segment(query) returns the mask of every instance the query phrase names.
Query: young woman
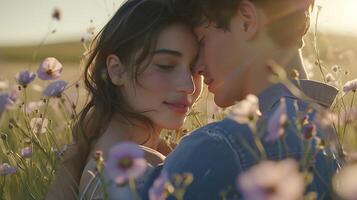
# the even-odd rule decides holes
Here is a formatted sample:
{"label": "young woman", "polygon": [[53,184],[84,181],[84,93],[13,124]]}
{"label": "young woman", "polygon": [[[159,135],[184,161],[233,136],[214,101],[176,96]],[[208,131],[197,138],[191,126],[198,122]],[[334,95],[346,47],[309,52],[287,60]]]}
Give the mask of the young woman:
{"label": "young woman", "polygon": [[140,145],[145,152],[148,163],[153,166],[161,163],[170,150],[168,146],[160,140],[159,136],[161,129],[178,129],[183,123],[190,108],[200,95],[202,83],[201,76],[193,73],[193,69],[197,55],[198,49],[197,41],[189,26],[183,23],[170,8],[166,1],[156,0],[128,0],[120,8],[95,39],[95,47],[90,53],[84,72],[84,82],[91,96],[90,100],[81,113],[74,132],[74,143],[67,152],[64,159],[63,165],[57,173],[57,177],[47,195],[47,199],[71,199],[76,198],[77,191],[75,186],[79,184],[79,193],[83,193],[85,189],[88,193],[96,192],[86,187],[93,177],[87,171],[95,171],[95,163],[92,158],[96,150],[102,151],[105,159],[109,150],[113,145],[123,141],[131,141]]}

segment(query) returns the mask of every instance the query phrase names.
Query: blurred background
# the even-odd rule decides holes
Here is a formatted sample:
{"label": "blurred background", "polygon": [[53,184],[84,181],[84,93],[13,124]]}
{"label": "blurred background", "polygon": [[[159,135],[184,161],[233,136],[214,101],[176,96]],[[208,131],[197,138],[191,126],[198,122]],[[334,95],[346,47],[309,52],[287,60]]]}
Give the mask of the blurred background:
{"label": "blurred background", "polygon": [[[13,76],[19,71],[24,69],[35,71],[43,58],[51,56],[57,58],[64,66],[64,79],[71,81],[77,80],[80,75],[80,63],[82,56],[89,44],[90,39],[96,34],[109,19],[121,4],[121,0],[24,0],[0,0],[0,81],[6,79],[14,83]],[[357,60],[357,0],[317,0],[311,22],[311,28],[305,39],[305,46],[303,50],[304,62],[309,72],[310,78],[319,80],[323,79],[316,61],[317,53],[314,45],[316,40],[317,46],[326,75],[334,64],[341,68],[342,82],[357,77],[357,68],[355,64]],[[315,24],[318,15],[317,34]]]}

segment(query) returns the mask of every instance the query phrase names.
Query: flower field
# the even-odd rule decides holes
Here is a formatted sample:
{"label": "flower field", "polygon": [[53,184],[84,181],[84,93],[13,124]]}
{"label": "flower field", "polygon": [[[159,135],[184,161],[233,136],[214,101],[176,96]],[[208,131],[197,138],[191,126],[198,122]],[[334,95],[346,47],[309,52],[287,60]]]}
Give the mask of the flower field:
{"label": "flower field", "polygon": [[[0,128],[0,199],[12,200],[23,199],[35,200],[44,198],[72,138],[72,130],[82,108],[88,97],[81,81],[81,58],[86,49],[86,42],[43,46],[38,49],[28,47],[0,48]],[[353,44],[357,44],[357,38],[334,35],[320,34],[318,38],[311,33],[306,36],[303,52],[304,61],[309,77],[334,86],[340,90],[331,108],[332,112],[321,110],[321,118],[317,121],[310,120],[304,115],[295,122],[288,122],[285,100],[283,98],[278,108],[267,125],[268,136],[260,139],[259,134],[254,135],[257,146],[261,146],[261,140],[274,141],[284,136],[287,124],[296,124],[297,129],[306,143],[306,148],[313,144],[321,150],[332,149],[338,144],[328,144],[316,135],[317,126],[332,125],[339,142],[343,147],[346,164],[333,178],[333,190],[335,197],[350,200],[357,199],[357,101],[356,97],[357,83],[357,49]],[[266,160],[264,149],[259,149],[257,157],[263,161],[237,178],[237,183],[243,191],[243,196],[247,199],[315,199],[315,193],[303,193],[311,180],[309,158],[307,153],[300,163],[290,159],[275,162]],[[204,91],[200,99],[191,112],[183,128],[177,131],[164,131],[161,137],[168,141],[176,143],[185,134],[210,122],[215,121],[227,116],[241,123],[246,124],[254,131],[260,116],[258,99],[252,94],[232,108],[223,111],[212,104],[211,95]],[[110,178],[118,184],[135,188],[133,180],[144,174],[146,162],[143,158],[143,153],[136,145],[125,143],[114,147],[107,160],[103,160],[101,153],[97,152],[96,157],[98,173],[102,173],[103,167],[108,167]],[[151,199],[165,199],[167,195],[172,195],[182,200],[184,191],[194,178],[187,174],[182,177],[170,177],[163,173],[155,182],[149,193]],[[291,75],[278,72],[284,80]],[[69,49],[69,52],[58,52],[62,49]]]}

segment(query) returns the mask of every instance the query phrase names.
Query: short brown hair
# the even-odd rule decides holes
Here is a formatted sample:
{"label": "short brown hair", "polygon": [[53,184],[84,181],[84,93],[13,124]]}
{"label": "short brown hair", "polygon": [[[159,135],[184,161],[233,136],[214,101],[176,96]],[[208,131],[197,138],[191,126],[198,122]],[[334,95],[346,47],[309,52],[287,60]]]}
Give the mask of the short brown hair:
{"label": "short brown hair", "polygon": [[[269,27],[269,33],[276,43],[282,46],[302,45],[301,39],[305,34],[309,28],[310,22],[310,13],[315,0],[249,0],[258,6],[264,9],[271,20]],[[229,30],[229,24],[232,17],[234,16],[237,9],[242,0],[174,0],[177,11],[179,13],[191,24],[195,26],[199,25],[207,20],[216,24],[218,28]]]}

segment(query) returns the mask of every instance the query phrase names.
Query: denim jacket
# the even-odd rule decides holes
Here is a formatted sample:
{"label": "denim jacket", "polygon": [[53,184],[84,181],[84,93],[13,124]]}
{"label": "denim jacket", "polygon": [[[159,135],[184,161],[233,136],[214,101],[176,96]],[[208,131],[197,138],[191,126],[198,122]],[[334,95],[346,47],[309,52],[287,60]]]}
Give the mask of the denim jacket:
{"label": "denim jacket", "polygon": [[[142,191],[143,197],[147,197],[147,192],[150,184],[153,180],[162,170],[171,174],[188,172],[193,174],[194,179],[191,185],[187,188],[184,199],[195,200],[222,199],[221,194],[225,192],[227,199],[242,199],[237,184],[237,176],[259,162],[247,147],[248,144],[256,154],[257,150],[251,130],[246,124],[240,124],[233,120],[226,118],[224,120],[209,124],[184,137],[174,151],[167,157],[163,166],[157,169],[148,182],[147,188]],[[312,183],[308,187],[308,191],[313,191],[317,192],[319,199],[332,199],[331,178],[340,164],[336,154],[328,149],[323,151],[317,151],[317,147],[314,145],[311,151],[318,153],[313,163],[312,168],[314,178]],[[296,120],[298,112],[307,110],[309,103],[298,99],[287,88],[281,84],[276,84],[265,90],[258,96],[260,103],[260,109],[262,113],[262,119],[269,119],[278,106],[280,99],[284,97],[286,101],[288,120]],[[267,155],[267,159],[272,160],[281,160],[287,158],[295,158],[298,162],[304,154],[301,144],[301,139],[297,136],[296,129],[288,128],[285,129],[285,141],[288,149],[282,147],[281,140],[270,142],[262,141]],[[336,89],[330,86],[317,82],[306,80],[301,80],[300,85],[302,91],[316,102],[326,107],[331,105],[337,93]],[[321,130],[318,127],[317,132],[318,136],[325,139]],[[326,139],[334,140],[336,139],[331,137]],[[310,117],[314,118],[313,111]]]}

